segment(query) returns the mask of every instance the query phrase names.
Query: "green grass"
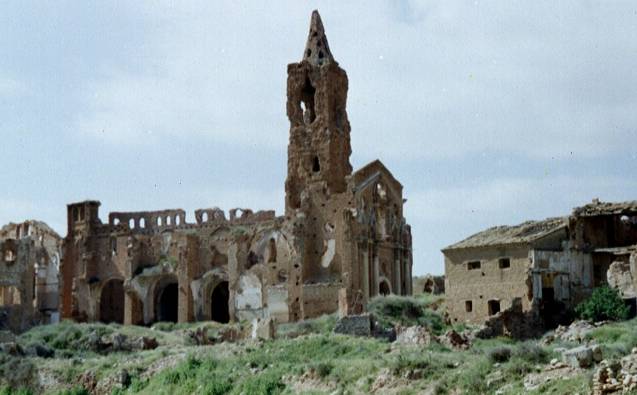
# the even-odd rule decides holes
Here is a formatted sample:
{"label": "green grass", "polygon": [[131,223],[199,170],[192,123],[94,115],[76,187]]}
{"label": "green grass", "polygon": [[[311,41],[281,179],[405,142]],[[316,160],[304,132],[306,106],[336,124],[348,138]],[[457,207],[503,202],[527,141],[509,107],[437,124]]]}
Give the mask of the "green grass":
{"label": "green grass", "polygon": [[[303,390],[313,394],[330,393],[369,393],[380,374],[389,374],[389,388],[381,388],[381,393],[417,394],[431,390],[437,394],[491,394],[506,385],[506,394],[524,393],[523,382],[527,374],[538,371],[557,355],[553,350],[562,343],[544,346],[535,341],[518,342],[508,338],[476,339],[469,350],[454,350],[435,343],[427,347],[392,344],[380,339],[346,336],[332,333],[337,317],[331,315],[305,321],[278,325],[278,339],[266,341],[248,341],[195,347],[187,341],[188,331],[204,327],[211,337],[224,327],[215,323],[159,324],[152,328],[116,325],[63,323],[35,328],[19,337],[18,342],[24,347],[29,344],[40,344],[55,349],[54,358],[16,357],[0,353],[0,395],[44,393],[36,385],[34,372],[44,372],[56,380],[44,392],[53,395],[84,393],[78,378],[88,371],[94,372],[98,381],[115,377],[123,368],[129,372],[130,382],[126,388],[113,388],[112,395],[137,394],[291,394]],[[437,311],[430,310],[432,296],[421,297],[389,297],[376,299],[372,302],[373,314],[385,324],[425,325],[441,333],[446,329]],[[601,344],[604,349],[604,358],[614,358],[625,354],[637,345],[637,319],[599,327],[588,334],[589,340]],[[107,335],[121,332],[129,337],[154,336],[160,345],[157,349],[130,353],[120,352],[104,354],[90,351],[90,338],[94,334]],[[547,383],[532,393],[589,393],[592,369],[576,377]],[[500,371],[504,380],[488,389],[486,377]],[[319,382],[318,388],[300,388],[302,378],[311,377],[310,385]]]}
{"label": "green grass", "polygon": [[604,358],[617,357],[630,353],[631,349],[637,346],[637,317],[631,320],[607,325],[594,329],[584,337],[587,339],[596,342],[601,345]]}

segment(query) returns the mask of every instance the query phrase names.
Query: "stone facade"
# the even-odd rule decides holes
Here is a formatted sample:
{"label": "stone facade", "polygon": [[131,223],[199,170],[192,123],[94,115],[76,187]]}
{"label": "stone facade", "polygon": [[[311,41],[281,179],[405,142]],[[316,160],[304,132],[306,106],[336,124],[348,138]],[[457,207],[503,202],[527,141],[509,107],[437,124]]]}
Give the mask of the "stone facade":
{"label": "stone facade", "polygon": [[58,321],[58,273],[60,258],[61,237],[44,223],[36,221],[26,221],[18,224],[12,223],[5,226],[0,230],[0,328],[21,331],[36,323],[45,323]]}
{"label": "stone facade", "polygon": [[68,205],[68,233],[64,241],[64,257],[61,269],[61,310],[63,316],[80,320],[148,324],[159,321],[213,320],[223,322],[239,319],[273,318],[280,322],[303,319],[337,311],[346,314],[362,311],[370,297],[386,293],[411,294],[411,231],[403,216],[402,186],[378,159],[353,173],[350,161],[350,127],[346,111],[348,77],[331,55],[319,14],[314,12],[302,61],[288,65],[287,104],[290,132],[284,216],[276,216],[273,211],[230,210],[228,219],[222,210],[216,208],[195,210],[196,223],[189,223],[183,210],[110,213],[106,224],[99,219],[99,201],[87,201]]}

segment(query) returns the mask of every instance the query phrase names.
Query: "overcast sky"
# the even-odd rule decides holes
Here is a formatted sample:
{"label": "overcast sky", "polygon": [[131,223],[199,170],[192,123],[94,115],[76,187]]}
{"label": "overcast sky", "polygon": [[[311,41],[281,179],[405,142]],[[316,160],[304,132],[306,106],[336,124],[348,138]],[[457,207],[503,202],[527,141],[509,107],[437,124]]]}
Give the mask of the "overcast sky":
{"label": "overcast sky", "polygon": [[355,169],[379,157],[404,186],[406,216],[414,232],[414,273],[444,272],[441,248],[487,227],[566,214],[595,197],[612,201],[637,199],[637,1],[367,1],[353,2],[331,1],[242,2],[234,1],[156,2],[13,1],[0,4],[0,198],[0,222],[42,219],[65,236],[66,204],[88,198],[101,200],[101,219],[106,220],[108,212],[184,208],[193,222],[195,207],[273,209],[282,214],[289,124],[285,114],[286,65],[301,60],[312,8],[321,12],[332,53],[349,75],[348,115],[352,126],[352,164]]}

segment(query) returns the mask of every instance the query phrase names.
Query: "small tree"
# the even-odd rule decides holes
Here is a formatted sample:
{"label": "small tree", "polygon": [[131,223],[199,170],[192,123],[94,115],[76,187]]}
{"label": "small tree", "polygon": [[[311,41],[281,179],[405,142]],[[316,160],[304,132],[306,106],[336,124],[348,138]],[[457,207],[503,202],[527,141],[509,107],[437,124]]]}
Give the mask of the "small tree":
{"label": "small tree", "polygon": [[578,305],[575,310],[578,316],[582,319],[593,321],[599,321],[608,320],[617,321],[626,320],[629,315],[629,307],[625,304],[618,291],[607,286],[594,289],[590,297]]}

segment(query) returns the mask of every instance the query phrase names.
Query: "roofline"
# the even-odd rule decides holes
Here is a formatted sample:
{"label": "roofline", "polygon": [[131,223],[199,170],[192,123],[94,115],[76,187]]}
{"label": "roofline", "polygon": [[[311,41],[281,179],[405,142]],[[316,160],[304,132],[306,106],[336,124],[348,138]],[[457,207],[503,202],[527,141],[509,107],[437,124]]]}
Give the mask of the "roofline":
{"label": "roofline", "polygon": [[[507,243],[485,244],[481,244],[473,246],[459,247],[452,247],[454,244],[446,247],[440,250],[442,252],[459,250],[468,249],[474,249],[488,247],[493,247],[514,246],[527,244],[531,245],[532,243],[536,241],[552,234],[564,228],[568,229],[568,223],[563,223],[562,225],[558,226],[552,230],[537,236],[532,239],[527,241]],[[469,238],[473,236],[472,234]]]}

